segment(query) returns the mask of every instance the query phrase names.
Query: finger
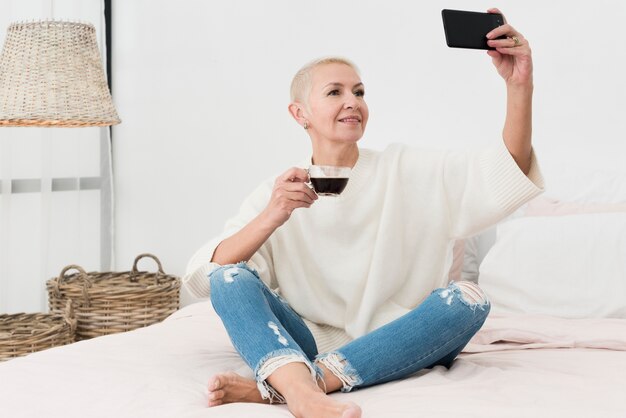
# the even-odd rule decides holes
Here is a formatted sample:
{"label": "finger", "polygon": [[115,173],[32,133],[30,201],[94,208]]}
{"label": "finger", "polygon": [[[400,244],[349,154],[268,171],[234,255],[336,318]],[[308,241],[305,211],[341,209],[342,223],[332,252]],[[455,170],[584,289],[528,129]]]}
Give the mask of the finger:
{"label": "finger", "polygon": [[294,167],[288,170],[276,179],[277,181],[286,182],[308,182],[308,173],[305,169]]}
{"label": "finger", "polygon": [[529,56],[530,54],[530,49],[527,45],[522,47],[518,47],[512,48],[507,47],[503,48],[496,48],[496,51],[503,55],[520,56]]}
{"label": "finger", "polygon": [[303,201],[308,203],[312,203],[316,200],[318,196],[312,197],[307,193],[303,190],[294,188],[297,184],[303,184],[301,183],[282,183],[280,187],[276,191],[274,199],[277,200],[283,199],[286,200],[296,200]]}
{"label": "finger", "polygon": [[303,183],[299,182],[292,183],[285,183],[282,185],[282,189],[290,193],[296,193],[300,192],[309,198],[311,202],[318,199],[317,195],[310,187]]}
{"label": "finger", "polygon": [[497,38],[501,36],[516,36],[521,37],[521,34],[515,30],[512,26],[508,24],[504,24],[504,25],[498,27],[489,32],[486,36],[489,39],[493,39]]}
{"label": "finger", "polygon": [[497,48],[518,48],[525,44],[525,39],[521,37],[517,37],[518,41],[517,44],[513,38],[499,39],[491,39],[486,42],[490,47]]}
{"label": "finger", "polygon": [[506,24],[507,22],[506,18],[502,12],[497,8],[491,8],[487,10],[488,13],[499,14],[501,14],[503,18],[504,23]]}
{"label": "finger", "polygon": [[307,183],[303,183],[298,181],[287,181],[280,184],[278,187],[291,192],[300,192],[305,193],[313,199],[317,196],[311,187]]}

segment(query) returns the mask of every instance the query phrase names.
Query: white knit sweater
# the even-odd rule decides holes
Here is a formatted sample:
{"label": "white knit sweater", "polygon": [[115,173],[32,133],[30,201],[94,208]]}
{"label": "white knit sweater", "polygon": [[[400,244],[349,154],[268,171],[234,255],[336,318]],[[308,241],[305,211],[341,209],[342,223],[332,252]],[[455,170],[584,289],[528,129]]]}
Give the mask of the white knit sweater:
{"label": "white knit sweater", "polygon": [[[339,197],[321,197],[309,208],[296,209],[286,223],[277,229],[249,261],[266,284],[280,293],[311,328],[320,352],[328,351],[400,317],[414,308],[436,288],[447,285],[452,246],[456,238],[468,237],[497,222],[543,191],[543,180],[533,153],[530,173],[525,177],[503,144],[475,152],[447,152],[417,149],[398,144],[392,145],[382,152],[361,149],[346,189]],[[238,215],[227,221],[224,231],[197,251],[189,262],[184,282],[188,289],[198,297],[208,297],[210,292],[207,275],[218,265],[210,261],[218,244],[248,223],[265,208],[269,200],[275,177],[260,185],[243,203]],[[305,168],[310,164],[305,161],[298,166]]]}

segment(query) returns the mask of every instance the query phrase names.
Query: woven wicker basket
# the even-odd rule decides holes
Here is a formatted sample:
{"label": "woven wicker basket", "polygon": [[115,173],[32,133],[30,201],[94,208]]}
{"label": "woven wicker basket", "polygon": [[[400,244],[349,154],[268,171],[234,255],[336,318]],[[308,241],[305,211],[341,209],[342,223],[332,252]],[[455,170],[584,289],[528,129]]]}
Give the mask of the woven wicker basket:
{"label": "woven wicker basket", "polygon": [[0,362],[13,358],[50,348],[65,345],[74,342],[76,326],[76,321],[73,317],[72,312],[71,301],[68,300],[64,312],[54,312],[50,314],[38,313],[29,314],[25,313],[0,315]]}
{"label": "woven wicker basket", "polygon": [[[179,306],[180,278],[165,274],[158,258],[150,254],[140,254],[135,260],[131,271],[123,272],[85,272],[80,266],[70,265],[62,270],[59,276],[47,281],[50,310],[56,309],[71,298],[77,322],[76,339],[81,340],[99,336],[128,331],[158,323],[177,310]],[[157,273],[141,272],[137,270],[137,262],[144,257],[151,257],[159,266]],[[67,272],[74,269],[79,272],[65,276]]]}

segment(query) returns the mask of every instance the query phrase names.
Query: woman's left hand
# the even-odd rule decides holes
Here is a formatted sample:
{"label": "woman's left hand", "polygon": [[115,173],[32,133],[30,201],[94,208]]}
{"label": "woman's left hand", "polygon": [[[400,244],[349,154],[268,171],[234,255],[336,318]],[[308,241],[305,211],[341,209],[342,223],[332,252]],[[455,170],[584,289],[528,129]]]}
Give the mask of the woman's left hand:
{"label": "woman's left hand", "polygon": [[[488,50],[488,55],[492,56],[492,61],[498,72],[506,82],[508,86],[532,86],[532,76],[533,68],[531,51],[528,41],[520,33],[507,23],[505,18],[504,20],[505,24],[496,28],[486,35],[489,40],[487,42],[490,47],[497,48],[494,50]],[[498,9],[492,8],[487,11],[490,13],[501,13]],[[506,36],[506,39],[495,39],[503,35]]]}

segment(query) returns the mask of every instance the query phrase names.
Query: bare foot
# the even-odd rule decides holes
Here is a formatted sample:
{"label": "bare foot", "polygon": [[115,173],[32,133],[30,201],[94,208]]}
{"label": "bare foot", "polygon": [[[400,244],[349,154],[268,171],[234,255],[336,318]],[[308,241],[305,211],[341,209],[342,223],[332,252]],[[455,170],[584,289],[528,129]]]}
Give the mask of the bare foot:
{"label": "bare foot", "polygon": [[[361,418],[361,407],[351,402],[345,403],[336,401],[324,393],[320,387],[317,391],[312,391],[308,387],[306,392],[293,392],[287,400],[289,410],[298,418]],[[269,400],[263,400],[254,380],[245,378],[229,370],[229,372],[220,373],[211,377],[208,384],[209,407],[236,402],[248,402],[269,404]]]}
{"label": "bare foot", "polygon": [[[217,406],[222,404],[238,402],[269,403],[269,400],[263,399],[259,391],[255,380],[245,378],[231,371],[212,376],[209,380],[208,386],[209,398],[209,406]],[[324,386],[330,385],[318,382],[320,389],[324,390]]]}
{"label": "bare foot", "polygon": [[287,397],[287,405],[290,411],[298,418],[360,418],[362,413],[361,408],[353,402],[346,403],[337,401],[327,395],[321,389],[317,391],[308,390],[304,391],[294,391]]}
{"label": "bare foot", "polygon": [[245,378],[231,371],[223,373],[220,373],[211,377],[208,384],[208,397],[209,401],[208,406],[210,407],[228,403],[239,402],[270,403],[262,398],[260,393],[254,380]]}

